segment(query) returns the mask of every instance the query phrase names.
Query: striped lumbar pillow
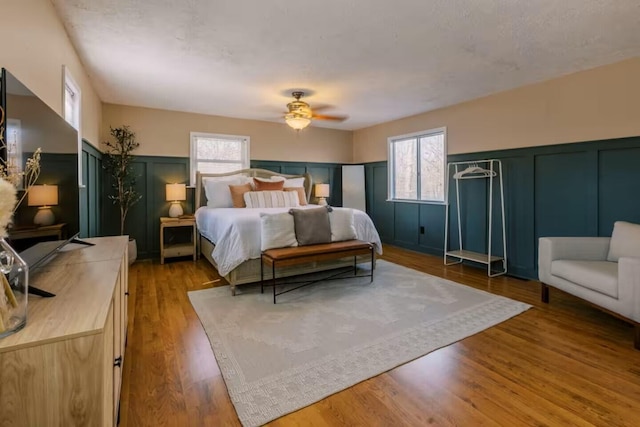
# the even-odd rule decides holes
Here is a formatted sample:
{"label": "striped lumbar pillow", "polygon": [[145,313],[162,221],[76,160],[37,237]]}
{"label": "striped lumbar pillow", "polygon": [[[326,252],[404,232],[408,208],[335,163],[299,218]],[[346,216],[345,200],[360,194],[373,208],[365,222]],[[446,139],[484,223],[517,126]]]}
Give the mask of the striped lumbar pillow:
{"label": "striped lumbar pillow", "polygon": [[264,208],[287,207],[295,207],[299,206],[299,200],[297,192],[283,191],[252,191],[244,193],[244,200],[247,208]]}

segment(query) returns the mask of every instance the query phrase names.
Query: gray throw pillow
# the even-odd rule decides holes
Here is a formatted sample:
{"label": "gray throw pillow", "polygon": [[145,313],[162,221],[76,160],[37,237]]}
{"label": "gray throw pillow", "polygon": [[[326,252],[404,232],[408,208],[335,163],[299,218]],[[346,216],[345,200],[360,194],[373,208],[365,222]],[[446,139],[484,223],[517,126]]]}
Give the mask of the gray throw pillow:
{"label": "gray throw pillow", "polygon": [[299,246],[326,243],[331,243],[331,227],[328,213],[330,208],[324,207],[319,208],[305,209],[292,209],[288,212],[293,215],[295,232],[297,241]]}

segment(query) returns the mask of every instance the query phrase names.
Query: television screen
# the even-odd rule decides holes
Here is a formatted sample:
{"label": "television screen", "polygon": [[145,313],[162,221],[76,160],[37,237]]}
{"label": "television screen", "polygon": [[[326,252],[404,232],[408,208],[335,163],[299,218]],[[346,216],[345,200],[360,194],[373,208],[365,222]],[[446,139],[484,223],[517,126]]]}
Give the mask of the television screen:
{"label": "television screen", "polygon": [[[1,154],[9,173],[17,174],[24,170],[28,158],[32,158],[35,151],[41,148],[40,173],[35,185],[21,202],[15,214],[13,223],[9,230],[9,242],[16,249],[31,268],[36,267],[50,255],[78,234],[80,229],[78,165],[78,133],[74,128],[9,72],[3,68],[1,76],[1,103],[5,113],[5,122],[3,127],[5,146]],[[25,182],[21,181],[17,183],[19,200],[25,193]]]}

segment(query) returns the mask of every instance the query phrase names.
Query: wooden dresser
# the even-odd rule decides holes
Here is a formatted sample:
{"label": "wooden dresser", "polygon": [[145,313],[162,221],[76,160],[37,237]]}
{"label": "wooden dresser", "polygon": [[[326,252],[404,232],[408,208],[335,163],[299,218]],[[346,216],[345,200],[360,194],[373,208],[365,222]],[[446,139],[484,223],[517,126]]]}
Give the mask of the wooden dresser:
{"label": "wooden dresser", "polygon": [[30,285],[55,293],[56,297],[51,298],[29,297],[27,323],[24,329],[0,340],[0,425],[21,426],[112,426],[116,424],[126,338],[128,282],[127,237],[105,237],[85,240],[96,246],[68,245],[43,267],[30,274]]}

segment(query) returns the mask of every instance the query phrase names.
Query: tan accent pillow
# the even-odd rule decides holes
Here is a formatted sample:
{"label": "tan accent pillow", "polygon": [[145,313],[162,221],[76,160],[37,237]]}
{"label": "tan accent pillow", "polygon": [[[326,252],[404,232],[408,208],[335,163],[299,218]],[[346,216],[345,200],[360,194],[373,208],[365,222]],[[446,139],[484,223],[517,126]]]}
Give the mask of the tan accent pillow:
{"label": "tan accent pillow", "polygon": [[282,189],[285,191],[296,191],[298,194],[299,202],[300,206],[303,206],[308,204],[304,187],[292,187],[286,188],[286,187]]}
{"label": "tan accent pillow", "polygon": [[229,188],[234,208],[245,208],[246,206],[244,199],[244,194],[247,192],[252,191],[252,186],[248,183],[240,185],[229,185]]}
{"label": "tan accent pillow", "polygon": [[267,181],[254,178],[254,185],[255,191],[283,191],[284,181]]}

